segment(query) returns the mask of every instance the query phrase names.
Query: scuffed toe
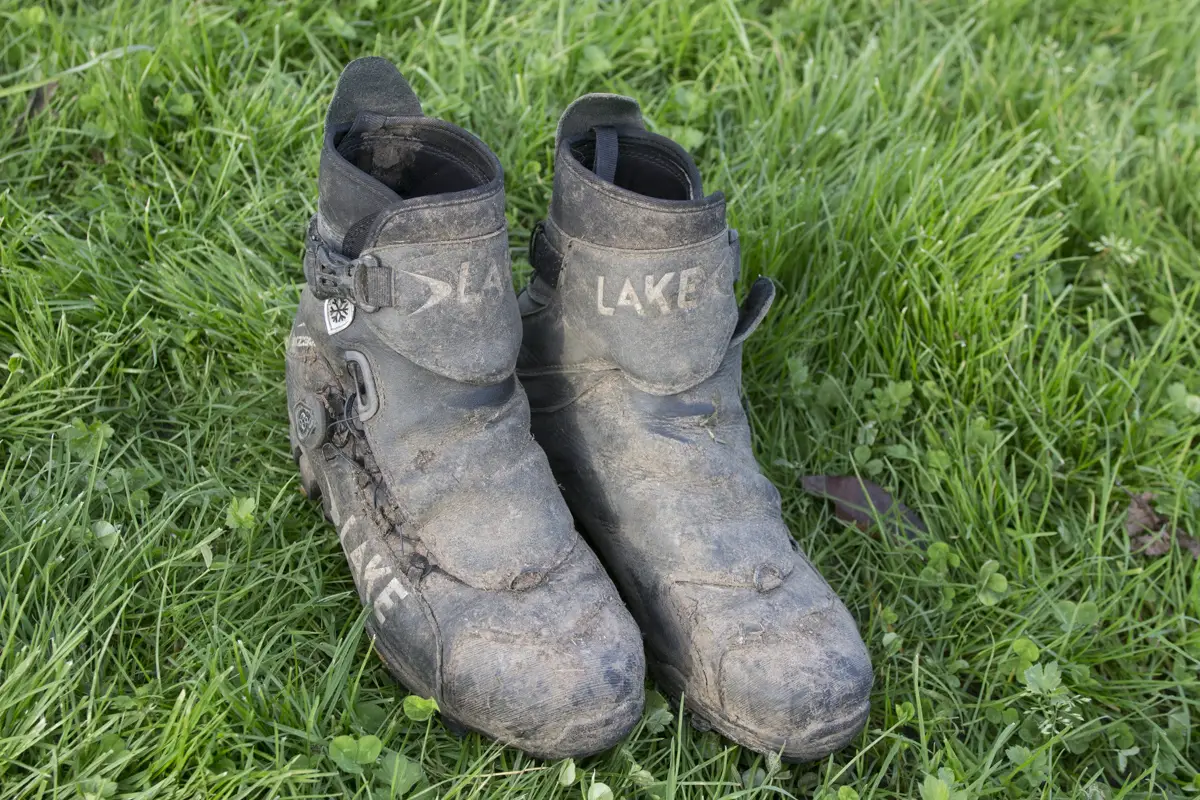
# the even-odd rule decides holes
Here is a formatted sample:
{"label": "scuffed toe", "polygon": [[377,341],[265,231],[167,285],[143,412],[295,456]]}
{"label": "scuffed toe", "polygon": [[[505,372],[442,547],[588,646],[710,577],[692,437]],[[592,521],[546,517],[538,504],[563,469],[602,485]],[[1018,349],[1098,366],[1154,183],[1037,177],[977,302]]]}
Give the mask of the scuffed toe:
{"label": "scuffed toe", "polygon": [[509,635],[483,631],[462,636],[451,646],[445,666],[446,705],[467,725],[542,758],[579,757],[606,750],[625,737],[641,715],[644,699],[644,659],[640,637],[623,608],[614,604],[600,610],[586,630],[541,633],[538,637],[520,640]]}
{"label": "scuffed toe", "polygon": [[711,721],[718,727],[731,727],[730,736],[764,751],[780,752],[790,760],[806,761],[819,759],[848,744],[866,723],[873,676],[868,654],[849,615],[839,607],[805,620],[805,629],[790,640],[744,646],[728,651],[721,660],[720,679],[723,718]]}

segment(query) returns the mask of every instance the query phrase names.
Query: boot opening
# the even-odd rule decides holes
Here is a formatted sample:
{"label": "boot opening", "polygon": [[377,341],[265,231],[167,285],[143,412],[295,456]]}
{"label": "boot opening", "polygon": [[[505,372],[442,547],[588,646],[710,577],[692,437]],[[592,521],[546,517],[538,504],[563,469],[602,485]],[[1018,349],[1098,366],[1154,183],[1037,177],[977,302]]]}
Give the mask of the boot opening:
{"label": "boot opening", "polygon": [[337,144],[337,151],[355,167],[379,181],[405,199],[470,190],[489,184],[499,176],[492,160],[479,143],[466,138],[452,127],[422,119],[410,121],[390,121],[382,127],[361,132],[352,127]]}
{"label": "boot opening", "polygon": [[[617,139],[615,173],[610,182],[619,187],[655,199],[683,201],[701,199],[703,196],[698,173],[689,155],[674,142],[651,134],[640,136],[623,134]],[[571,155],[590,171],[598,173],[603,171],[596,163],[597,143],[594,133],[571,143]]]}

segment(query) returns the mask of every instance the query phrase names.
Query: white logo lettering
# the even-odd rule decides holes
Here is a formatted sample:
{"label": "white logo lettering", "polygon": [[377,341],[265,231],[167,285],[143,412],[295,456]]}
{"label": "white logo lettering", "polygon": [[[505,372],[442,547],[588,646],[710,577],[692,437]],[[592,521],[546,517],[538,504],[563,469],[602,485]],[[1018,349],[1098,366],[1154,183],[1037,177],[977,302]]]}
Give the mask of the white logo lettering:
{"label": "white logo lettering", "polygon": [[643,308],[633,287],[631,282],[627,277],[616,302],[616,306],[632,306],[638,315],[644,315]]}
{"label": "white logo lettering", "polygon": [[352,514],[346,520],[344,525],[339,529],[339,538],[344,543],[351,526],[357,523],[357,519],[356,515]]}
{"label": "white logo lettering", "polygon": [[443,302],[453,294],[459,304],[475,304],[481,302],[484,297],[489,295],[500,296],[505,292],[505,278],[499,265],[493,262],[489,264],[488,269],[477,291],[472,291],[470,285],[471,262],[465,261],[459,265],[457,289],[448,282],[425,275],[401,270],[405,274],[419,281],[430,289],[430,295],[423,304],[413,314],[419,313]]}
{"label": "white logo lettering", "polygon": [[[373,602],[378,621],[384,621],[384,612],[394,607],[396,603],[407,597],[409,593],[394,575],[390,566],[379,553],[371,552],[373,550],[365,539],[347,556],[357,581],[363,588],[363,598],[370,598],[378,585],[383,584]],[[344,541],[351,526],[357,523],[357,516],[351,515],[341,530],[341,537]]]}
{"label": "white logo lettering", "polygon": [[352,567],[357,571],[361,572],[364,569],[367,547],[365,540],[349,554],[348,558]]}
{"label": "white logo lettering", "polygon": [[381,556],[376,552],[371,557],[364,571],[364,577],[368,594],[373,593],[375,584],[380,578],[393,576],[390,568],[385,565]]}
{"label": "white logo lettering", "polygon": [[[501,275],[497,264],[493,261],[490,265],[483,284],[480,291],[483,294],[502,294],[505,290],[505,283],[504,279]],[[509,276],[509,281],[511,285],[511,276]]]}
{"label": "white logo lettering", "polygon": [[[613,316],[617,307],[631,307],[638,316],[645,316],[647,308],[657,308],[660,314],[670,314],[674,309],[687,310],[698,306],[708,277],[702,267],[692,267],[679,272],[667,272],[660,277],[652,274],[643,276],[644,298],[638,296],[633,279],[626,278],[612,306],[606,304],[606,277],[597,276],[596,309],[601,316]],[[672,281],[677,279],[678,287],[673,297],[669,292]]]}
{"label": "white logo lettering", "polygon": [[670,305],[664,296],[664,292],[671,279],[675,276],[675,272],[667,272],[656,284],[652,275],[645,276],[644,287],[645,285],[645,296],[647,305],[655,303],[663,314],[669,313],[671,310]]}
{"label": "white logo lettering", "polygon": [[[700,299],[696,296],[703,286],[705,274],[702,268],[694,267],[681,271],[679,281],[678,308],[683,309],[689,309],[697,306]],[[689,291],[696,293],[689,296]]]}
{"label": "white logo lettering", "polygon": [[613,308],[604,305],[603,298],[604,294],[605,280],[603,276],[597,276],[597,311],[602,315],[607,316],[611,316],[616,312]]}
{"label": "white logo lettering", "polygon": [[385,618],[384,612],[391,609],[400,601],[407,597],[408,593],[394,576],[383,588],[374,602],[375,613],[378,621],[383,622]]}
{"label": "white logo lettering", "polygon": [[427,286],[430,290],[430,295],[426,300],[413,314],[422,312],[440,303],[451,295],[453,289],[450,284],[435,278],[401,270],[406,274]]}
{"label": "white logo lettering", "polygon": [[460,266],[459,270],[458,293],[458,298],[459,302],[464,304],[468,302],[467,288],[470,266],[470,262],[464,261]]}

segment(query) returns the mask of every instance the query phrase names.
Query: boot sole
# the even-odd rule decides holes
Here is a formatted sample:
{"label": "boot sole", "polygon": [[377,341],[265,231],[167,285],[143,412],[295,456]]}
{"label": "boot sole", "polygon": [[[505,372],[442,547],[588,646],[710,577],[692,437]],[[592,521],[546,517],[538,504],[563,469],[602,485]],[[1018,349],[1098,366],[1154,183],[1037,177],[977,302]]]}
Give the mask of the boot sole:
{"label": "boot sole", "polygon": [[782,761],[790,763],[806,763],[821,759],[849,744],[862,730],[869,716],[870,704],[869,699],[837,719],[825,721],[812,731],[801,746],[790,746],[785,737],[765,737],[726,717],[722,711],[698,703],[682,691],[682,680],[672,677],[673,668],[664,666],[647,653],[647,668],[657,685],[677,702],[681,699],[692,717],[692,726],[699,731],[714,730],[726,738],[750,750],[764,754],[777,753]]}

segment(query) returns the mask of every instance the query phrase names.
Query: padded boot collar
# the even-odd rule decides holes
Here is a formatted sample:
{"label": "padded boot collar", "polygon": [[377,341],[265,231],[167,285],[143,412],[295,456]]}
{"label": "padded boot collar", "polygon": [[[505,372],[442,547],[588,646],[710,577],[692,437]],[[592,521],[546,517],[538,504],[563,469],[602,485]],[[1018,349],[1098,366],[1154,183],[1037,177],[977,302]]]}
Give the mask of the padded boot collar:
{"label": "padded boot collar", "polygon": [[[690,155],[671,139],[646,131],[637,104],[632,99],[615,95],[592,94],[579,98],[566,110],[559,124],[556,145],[554,188],[549,218],[567,235],[601,246],[628,249],[659,249],[697,243],[718,235],[725,229],[725,207],[722,193],[704,197],[700,176]],[[616,163],[599,168],[597,161],[605,158],[603,142],[607,139]],[[600,174],[613,170],[612,177]],[[598,149],[598,130],[602,144]]]}
{"label": "padded boot collar", "polygon": [[503,173],[497,158],[483,142],[456,125],[424,116],[411,88],[390,63],[380,59],[362,59],[349,65],[340,78],[328,113],[321,162],[318,213],[310,230],[305,271],[314,296],[326,304],[326,330],[345,345],[369,354],[383,347],[436,374],[462,383],[484,385],[504,380],[513,371],[520,339],[520,323],[512,287],[504,207]]}
{"label": "padded boot collar", "polygon": [[320,168],[318,235],[329,245],[352,259],[370,245],[436,241],[487,235],[504,226],[503,174],[498,159],[482,141],[456,125],[424,116],[413,90],[392,64],[381,58],[363,58],[349,64],[340,77],[327,114]]}

